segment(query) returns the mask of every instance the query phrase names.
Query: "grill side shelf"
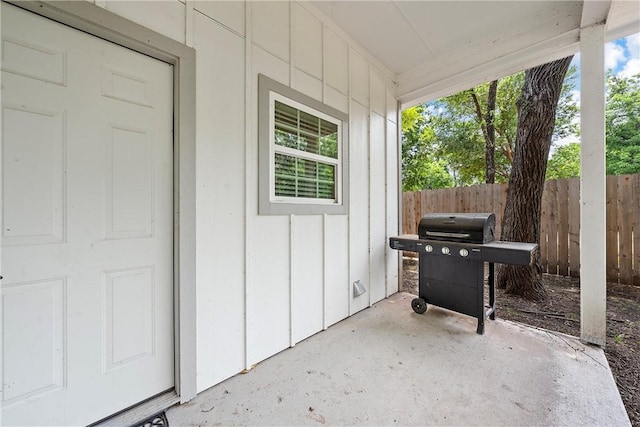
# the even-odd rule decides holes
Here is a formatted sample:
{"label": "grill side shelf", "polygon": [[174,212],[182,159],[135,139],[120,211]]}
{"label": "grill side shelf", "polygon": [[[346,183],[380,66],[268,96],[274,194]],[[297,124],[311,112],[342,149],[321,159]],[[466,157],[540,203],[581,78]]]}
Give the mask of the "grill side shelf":
{"label": "grill side shelf", "polygon": [[401,235],[403,236],[389,237],[389,244],[392,249],[404,251],[420,252],[424,251],[424,241],[419,240],[418,235]]}
{"label": "grill side shelf", "polygon": [[[451,253],[455,254],[458,250],[463,248],[468,249],[473,256],[473,258],[492,263],[510,264],[519,265],[528,265],[532,263],[534,252],[539,245],[532,243],[494,241],[482,244],[464,243],[448,241],[449,242],[420,239],[418,235],[402,235],[388,238],[391,249],[424,253],[426,244],[438,248],[445,245],[451,249]],[[435,250],[433,255],[440,255],[439,250]]]}
{"label": "grill side shelf", "polygon": [[482,257],[484,261],[496,263],[519,265],[530,265],[533,261],[533,255],[539,244],[531,243],[496,241],[482,245]]}

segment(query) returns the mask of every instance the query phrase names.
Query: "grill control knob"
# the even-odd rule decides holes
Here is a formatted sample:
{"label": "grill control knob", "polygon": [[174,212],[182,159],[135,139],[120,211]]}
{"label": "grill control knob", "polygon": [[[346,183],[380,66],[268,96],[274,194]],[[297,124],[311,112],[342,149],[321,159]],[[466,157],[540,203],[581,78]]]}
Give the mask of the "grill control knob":
{"label": "grill control knob", "polygon": [[430,245],[426,245],[425,248],[425,252],[430,253],[433,251],[433,247]]}
{"label": "grill control knob", "polygon": [[444,246],[441,250],[444,255],[449,255],[450,253],[450,249],[448,247]]}
{"label": "grill control knob", "polygon": [[467,257],[469,254],[468,250],[464,248],[461,248],[459,252],[460,256],[465,257]]}

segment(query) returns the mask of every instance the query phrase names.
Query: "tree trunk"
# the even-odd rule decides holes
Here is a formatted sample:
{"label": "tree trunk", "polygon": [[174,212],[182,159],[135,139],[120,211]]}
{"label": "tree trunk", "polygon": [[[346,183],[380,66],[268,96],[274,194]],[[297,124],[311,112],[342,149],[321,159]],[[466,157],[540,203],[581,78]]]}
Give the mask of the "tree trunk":
{"label": "tree trunk", "polygon": [[485,141],[485,183],[495,184],[495,122],[494,123],[498,80],[495,80],[490,83],[487,98],[487,111],[483,115],[480,103],[474,89],[470,90],[471,98],[474,104],[476,115],[482,131]]}
{"label": "tree trunk", "polygon": [[[518,118],[516,144],[505,209],[502,224],[501,240],[540,243],[540,226],[541,204],[547,161],[551,145],[551,139],[554,127],[556,110],[564,78],[573,56],[533,68],[525,72],[525,80],[521,95],[517,102]],[[519,295],[532,300],[544,300],[548,295],[542,283],[542,271],[539,251],[536,251],[533,265],[527,266],[502,265],[497,274],[497,285],[509,293]]]}

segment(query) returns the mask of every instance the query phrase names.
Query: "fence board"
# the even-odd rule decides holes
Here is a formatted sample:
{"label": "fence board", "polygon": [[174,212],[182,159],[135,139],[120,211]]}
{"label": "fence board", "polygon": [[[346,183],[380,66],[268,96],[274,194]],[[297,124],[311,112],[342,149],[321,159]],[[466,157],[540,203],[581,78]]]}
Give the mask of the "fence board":
{"label": "fence board", "polygon": [[557,274],[558,256],[557,244],[558,236],[558,232],[557,214],[558,210],[557,195],[557,180],[551,180],[546,182],[548,199],[548,216],[547,233],[548,245],[547,249],[548,271],[551,274]]}
{"label": "fence board", "polygon": [[607,273],[606,276],[608,281],[617,282],[619,277],[618,262],[618,248],[617,203],[617,176],[607,176],[606,181],[606,269]]}
{"label": "fence board", "polygon": [[569,255],[569,272],[571,277],[579,277],[580,273],[580,250],[579,246],[580,236],[580,211],[579,200],[580,182],[579,178],[572,178],[568,180],[568,211]]}
{"label": "fence board", "polygon": [[633,176],[632,183],[632,221],[634,249],[633,266],[633,279],[632,284],[640,286],[640,174]]}
{"label": "fence board", "polygon": [[403,210],[404,214],[403,223],[403,233],[408,234],[415,234],[415,226],[416,228],[415,215],[416,206],[415,199],[415,192],[408,192],[403,194],[403,204],[404,202]]}
{"label": "fence board", "polygon": [[401,225],[402,223],[401,233],[407,232],[408,225],[410,216],[408,211],[413,209],[414,207],[413,203],[411,203],[410,196],[411,193],[407,192],[403,192],[402,195],[402,218]]}
{"label": "fence board", "polygon": [[631,175],[624,175],[619,177],[617,190],[618,208],[619,245],[618,254],[619,273],[620,281],[624,283],[632,283],[632,228],[631,224],[632,212]]}
{"label": "fence board", "polygon": [[409,193],[410,199],[412,205],[411,210],[407,213],[409,213],[409,223],[412,234],[415,230],[416,225],[415,220],[416,210],[415,193]]}
{"label": "fence board", "polygon": [[475,193],[474,189],[470,187],[466,187],[465,189],[464,187],[464,204],[465,212],[473,212],[474,199]]}
{"label": "fence board", "polygon": [[[502,236],[502,220],[504,217],[504,209],[503,196],[502,192],[503,188],[500,184],[495,184],[488,188],[487,197],[487,202],[491,201],[491,205],[487,204],[483,207],[485,212],[493,212],[496,216],[496,236]],[[493,205],[493,208],[490,206]]]}
{"label": "fence board", "polygon": [[416,192],[415,198],[416,208],[414,215],[414,221],[415,233],[417,233],[417,225],[419,221],[422,216],[424,211],[427,207],[422,205],[422,199],[421,192]]}
{"label": "fence board", "polygon": [[451,193],[446,192],[442,192],[443,207],[443,211],[446,212],[452,212],[455,210],[453,207],[454,202],[455,198],[455,191],[454,189]]}
{"label": "fence board", "polygon": [[569,265],[568,261],[569,253],[568,244],[569,240],[568,223],[568,180],[558,180],[557,185],[558,215],[557,219],[558,229],[558,274],[562,276],[569,276]]}
{"label": "fence board", "polygon": [[428,197],[429,201],[429,205],[427,211],[430,212],[435,212],[438,210],[437,201],[438,200],[436,191],[430,191]]}
{"label": "fence board", "polygon": [[481,204],[479,200],[479,208],[482,207],[482,210],[479,212],[490,213],[494,213],[496,218],[496,226],[497,228],[500,222],[500,217],[499,213],[495,211],[495,207],[494,192],[497,184],[487,184],[483,185],[477,185],[482,188],[480,197],[482,197]]}
{"label": "fence board", "polygon": [[[607,280],[640,286],[640,174],[634,175],[607,177],[606,213],[607,217],[606,232],[606,244]],[[543,270],[553,274],[580,276],[580,182],[578,178],[568,180],[546,181],[541,208],[541,236],[540,245]],[[487,184],[454,189],[431,190],[403,194],[403,234],[417,234],[417,225],[423,214],[434,212],[493,212],[496,216],[496,237],[501,238],[501,226],[508,188],[507,184]]]}
{"label": "fence board", "polygon": [[459,211],[458,204],[458,200],[460,189],[459,187],[455,187],[448,198],[448,203],[449,203],[448,207],[447,212],[454,212]]}
{"label": "fence board", "polygon": [[478,188],[481,186],[478,185],[471,187],[469,189],[470,204],[469,205],[469,212],[479,212],[478,209]]}
{"label": "fence board", "polygon": [[421,192],[416,192],[416,193],[414,197],[414,203],[416,204],[416,208],[414,212],[414,216],[413,220],[415,232],[416,235],[417,233],[417,225],[426,207],[423,207],[422,204]]}
{"label": "fence board", "polygon": [[421,217],[425,207],[422,206],[422,199],[421,192],[416,192],[414,201],[415,199],[416,208],[414,212],[414,225],[415,233],[417,233],[417,225]]}
{"label": "fence board", "polygon": [[460,189],[456,187],[451,196],[452,197],[448,197],[448,201],[449,205],[447,211],[448,212],[455,212],[459,210],[458,205],[458,200]]}
{"label": "fence board", "polygon": [[458,195],[458,201],[460,210],[457,212],[466,212],[464,213],[470,212],[470,205],[469,201],[470,187],[461,187],[459,192]]}
{"label": "fence board", "polygon": [[501,236],[502,230],[502,224],[504,217],[504,212],[506,205],[507,196],[508,188],[508,184],[500,184],[497,190],[496,202],[497,204],[499,199],[499,207],[496,208],[496,212],[499,213],[499,231],[498,235]]}
{"label": "fence board", "polygon": [[541,203],[540,238],[539,246],[540,250],[542,272],[548,272],[549,268],[548,261],[548,235],[549,211],[548,207],[549,205],[548,196],[549,192],[547,187],[547,183],[545,181]]}

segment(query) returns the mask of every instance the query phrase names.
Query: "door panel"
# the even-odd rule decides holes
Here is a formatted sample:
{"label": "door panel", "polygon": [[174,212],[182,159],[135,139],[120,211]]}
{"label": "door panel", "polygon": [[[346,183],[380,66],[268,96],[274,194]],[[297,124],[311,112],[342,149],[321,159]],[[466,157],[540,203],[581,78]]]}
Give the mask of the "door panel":
{"label": "door panel", "polygon": [[173,314],[173,68],[165,63],[2,3],[2,276],[2,424],[62,425],[91,423],[174,387]]}
{"label": "door panel", "polygon": [[33,109],[28,109],[23,106],[5,104],[2,111],[3,129],[3,155],[5,159],[2,178],[8,182],[20,182],[21,186],[5,186],[3,195],[4,209],[4,221],[7,226],[3,228],[3,245],[60,243],[63,239],[64,215],[64,157],[65,153],[63,129],[65,120],[64,112]]}

